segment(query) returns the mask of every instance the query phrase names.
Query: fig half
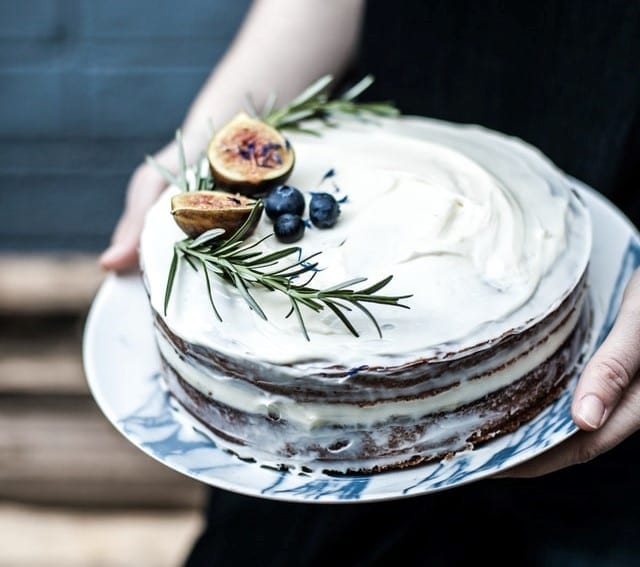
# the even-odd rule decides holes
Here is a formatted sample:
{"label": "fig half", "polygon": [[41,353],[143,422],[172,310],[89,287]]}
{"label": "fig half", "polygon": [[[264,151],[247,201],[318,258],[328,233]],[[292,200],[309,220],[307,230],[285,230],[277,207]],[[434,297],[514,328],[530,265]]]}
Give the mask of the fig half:
{"label": "fig half", "polygon": [[230,236],[242,226],[249,216],[255,206],[260,206],[260,214],[255,215],[254,221],[246,234],[248,236],[253,232],[261,216],[262,205],[258,201],[239,194],[232,194],[225,191],[196,191],[179,193],[171,198],[171,213],[179,227],[190,237],[194,238],[207,231],[214,228],[221,228],[225,230],[226,236]]}
{"label": "fig half", "polygon": [[291,173],[295,160],[294,149],[280,132],[261,120],[252,118],[242,111],[215,133],[208,146],[207,155],[210,167],[216,186],[225,189],[250,196],[262,196],[272,188],[285,182]]}

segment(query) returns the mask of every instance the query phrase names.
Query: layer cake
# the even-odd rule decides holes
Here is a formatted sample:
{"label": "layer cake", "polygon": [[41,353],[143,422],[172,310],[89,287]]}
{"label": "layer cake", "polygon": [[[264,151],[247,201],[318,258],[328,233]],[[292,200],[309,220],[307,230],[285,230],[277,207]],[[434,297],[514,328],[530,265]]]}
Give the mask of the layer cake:
{"label": "layer cake", "polygon": [[[253,312],[237,291],[212,275],[212,291],[222,322],[212,314],[204,278],[186,264],[178,267],[172,297],[164,313],[165,288],[175,242],[185,237],[171,217],[169,199],[180,190],[171,186],[148,213],[141,243],[142,270],[152,309],[156,339],[168,390],[222,448],[265,465],[294,470],[349,473],[386,471],[446,458],[511,431],[543,410],[554,400],[579,369],[589,335],[590,317],[587,271],[592,244],[589,214],[567,176],[538,151],[520,140],[478,127],[404,116],[367,123],[345,120],[336,128],[324,128],[319,138],[294,133],[287,138],[296,151],[296,165],[287,183],[300,189],[308,200],[313,192],[330,192],[341,202],[339,219],[333,229],[308,228],[299,244],[303,257],[320,251],[314,285],[322,288],[362,276],[373,282],[393,274],[384,294],[412,296],[403,301],[409,310],[374,304],[370,309],[380,326],[381,337],[365,314],[355,310],[349,315],[360,336],[353,336],[330,311],[305,316],[309,337],[304,337],[285,297],[259,288],[251,291],[268,316],[266,321]],[[273,223],[263,215],[249,243],[273,233]],[[285,246],[272,236],[258,245],[268,252]]]}

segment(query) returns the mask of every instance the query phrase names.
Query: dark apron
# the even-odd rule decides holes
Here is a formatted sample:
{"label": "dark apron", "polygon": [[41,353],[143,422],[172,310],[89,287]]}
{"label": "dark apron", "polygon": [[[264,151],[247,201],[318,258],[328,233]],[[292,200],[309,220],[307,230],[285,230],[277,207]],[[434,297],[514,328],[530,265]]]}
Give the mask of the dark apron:
{"label": "dark apron", "polygon": [[[536,2],[433,0],[369,1],[360,58],[353,70],[353,78],[371,72],[377,79],[365,98],[372,100],[393,99],[403,112],[459,122],[480,124],[521,138],[541,148],[560,168],[608,196],[639,226],[640,217],[640,1],[571,1],[541,0]],[[640,565],[640,441],[636,434],[613,450],[591,462],[533,480],[490,479],[438,493],[385,503],[336,505],[294,504],[255,499],[212,489],[206,530],[194,549],[188,565],[392,565],[407,557],[405,565],[467,565],[485,561],[519,565]]]}

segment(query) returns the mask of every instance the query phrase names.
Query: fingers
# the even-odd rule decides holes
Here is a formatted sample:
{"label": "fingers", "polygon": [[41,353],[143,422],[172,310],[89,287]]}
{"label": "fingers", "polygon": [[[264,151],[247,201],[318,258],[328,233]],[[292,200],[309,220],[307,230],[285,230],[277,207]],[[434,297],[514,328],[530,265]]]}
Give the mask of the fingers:
{"label": "fingers", "polygon": [[616,322],[606,339],[585,367],[574,393],[572,407],[572,416],[577,426],[586,431],[592,431],[602,427],[612,413],[625,391],[640,368],[640,271],[636,271],[627,285]]}
{"label": "fingers", "polygon": [[613,448],[640,428],[640,382],[635,381],[625,392],[620,402],[603,427],[593,432],[580,431],[567,440],[537,457],[514,468],[501,473],[496,477],[532,477],[544,475],[573,465],[587,462]]}
{"label": "fingers", "polygon": [[138,218],[132,213],[125,212],[119,221],[113,237],[111,245],[101,255],[99,261],[100,266],[107,270],[121,272],[136,267],[138,263],[138,256],[139,236],[141,232],[141,226]]}
{"label": "fingers", "polygon": [[140,239],[146,213],[166,186],[162,177],[145,165],[138,168],[132,177],[127,192],[127,200],[125,209],[114,231],[111,244],[102,254],[99,259],[100,266],[107,270],[120,272],[138,267],[138,251]]}
{"label": "fingers", "polygon": [[640,369],[640,270],[636,270],[627,285],[615,324],[604,342],[585,367],[573,396],[572,416],[581,431],[562,443],[529,461],[496,475],[496,477],[531,477],[543,475],[570,466],[589,461],[611,449],[640,429],[640,380],[633,380]]}

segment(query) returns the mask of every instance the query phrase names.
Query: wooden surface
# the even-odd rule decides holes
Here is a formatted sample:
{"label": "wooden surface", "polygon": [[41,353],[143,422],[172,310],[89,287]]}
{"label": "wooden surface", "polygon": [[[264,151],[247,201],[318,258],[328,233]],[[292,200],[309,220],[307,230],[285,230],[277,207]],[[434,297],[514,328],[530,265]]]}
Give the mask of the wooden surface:
{"label": "wooden surface", "polygon": [[0,397],[0,499],[10,499],[25,502],[65,505],[115,507],[151,507],[194,508],[202,501],[201,485],[182,476],[144,454],[119,435],[88,397],[41,395]]}
{"label": "wooden surface", "polygon": [[83,370],[81,352],[82,331],[89,306],[105,275],[97,266],[95,257],[85,255],[21,256],[0,256],[0,567],[29,565],[178,566],[198,532],[206,491],[205,486],[164,466],[134,447],[113,428],[90,395]]}
{"label": "wooden surface", "polygon": [[0,567],[173,567],[182,565],[194,538],[201,526],[201,517],[196,510],[165,511],[127,510],[103,511],[94,509],[86,510],[52,507],[40,507],[10,504],[0,504]]}
{"label": "wooden surface", "polygon": [[0,396],[11,394],[52,394],[73,394],[88,397],[89,392],[83,369],[81,348],[82,320],[78,314],[55,315],[17,314],[12,315],[0,314]]}
{"label": "wooden surface", "polygon": [[95,257],[81,254],[21,255],[5,254],[0,259],[0,312],[17,313],[23,315],[33,314],[38,315],[51,313],[70,312],[81,316],[90,303],[105,274],[96,267]]}

